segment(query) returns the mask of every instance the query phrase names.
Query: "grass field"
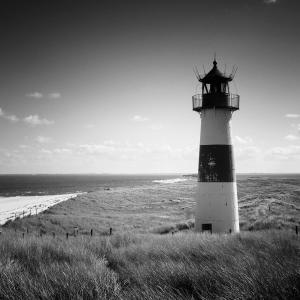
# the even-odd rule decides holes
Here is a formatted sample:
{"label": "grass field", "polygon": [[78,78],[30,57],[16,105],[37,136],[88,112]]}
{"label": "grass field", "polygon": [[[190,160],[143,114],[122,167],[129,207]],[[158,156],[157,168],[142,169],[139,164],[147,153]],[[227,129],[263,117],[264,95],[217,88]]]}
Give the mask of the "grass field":
{"label": "grass field", "polygon": [[[89,234],[92,228],[94,233],[100,235],[108,233],[110,227],[115,232],[133,231],[140,233],[154,232],[164,233],[193,226],[196,191],[196,178],[186,181],[168,185],[157,184],[134,187],[124,187],[107,190],[100,188],[67,201],[57,204],[36,217],[28,217],[7,223],[5,227],[16,229],[22,232],[33,232],[42,230],[44,232],[60,234],[72,233],[76,226],[81,234]],[[237,180],[238,188],[240,226],[241,230],[254,230],[276,228],[291,229],[300,223],[300,183],[298,179],[284,179],[269,177],[242,176]]]}
{"label": "grass field", "polygon": [[276,228],[278,229],[289,228],[293,228],[300,223],[300,183],[299,179],[295,178],[284,179],[271,177],[267,176],[263,177],[255,177],[251,176],[238,180],[239,211],[240,219],[240,226],[242,230],[256,230]]}
{"label": "grass field", "polygon": [[[280,179],[249,176],[238,179],[239,207],[241,233],[229,235],[215,235],[197,234],[193,232],[193,212],[195,203],[196,183],[194,179],[171,185],[161,185],[121,188],[106,190],[99,189],[57,205],[37,217],[27,217],[10,222],[3,226],[0,238],[0,299],[160,299],[300,299],[300,236],[295,235],[295,226],[300,224],[299,201],[300,183],[295,179]],[[72,233],[75,226],[79,228],[79,235],[66,237],[66,232]],[[108,236],[109,228],[113,228],[113,234]],[[93,228],[93,238],[89,235]],[[44,235],[39,237],[41,229]]]}
{"label": "grass field", "polygon": [[233,235],[207,235],[190,233],[173,235],[135,234],[124,233],[111,236],[94,238],[86,236],[72,237],[68,239],[44,237],[40,238],[33,237],[23,239],[14,232],[6,232],[2,235],[0,245],[0,299],[273,299],[300,299],[300,238],[290,231],[273,230],[257,232],[245,232]]}

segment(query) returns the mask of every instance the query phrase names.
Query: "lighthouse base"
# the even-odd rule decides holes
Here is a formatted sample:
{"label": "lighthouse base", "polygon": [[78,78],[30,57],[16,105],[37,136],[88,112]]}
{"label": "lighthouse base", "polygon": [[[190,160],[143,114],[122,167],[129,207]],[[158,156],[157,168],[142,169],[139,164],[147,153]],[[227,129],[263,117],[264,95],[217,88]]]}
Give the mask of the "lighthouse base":
{"label": "lighthouse base", "polygon": [[213,233],[222,233],[239,232],[238,202],[237,199],[237,187],[236,182],[197,182],[197,194],[195,216],[195,232],[201,232],[209,230]]}

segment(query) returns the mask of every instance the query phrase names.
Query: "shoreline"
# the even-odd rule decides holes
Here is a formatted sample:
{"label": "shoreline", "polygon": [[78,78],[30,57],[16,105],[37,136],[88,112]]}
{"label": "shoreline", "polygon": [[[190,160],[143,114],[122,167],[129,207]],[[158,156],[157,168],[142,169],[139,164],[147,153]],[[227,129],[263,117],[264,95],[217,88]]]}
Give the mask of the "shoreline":
{"label": "shoreline", "polygon": [[[76,197],[82,195],[89,194],[96,191],[102,190],[108,190],[122,188],[126,188],[121,186],[119,187],[114,186],[107,188],[104,183],[103,187],[94,187],[91,191],[87,192],[82,192],[76,191],[75,193],[71,193],[52,195],[24,195],[10,196],[8,197],[4,196],[0,196],[0,226],[6,223],[7,221],[12,220],[12,221],[19,217],[20,218],[26,217],[26,216],[38,214],[59,203]],[[178,178],[157,180],[153,180],[149,182],[150,186],[154,183],[154,186],[161,186],[179,183],[182,182],[187,181],[188,179],[180,177]],[[135,188],[139,187],[141,185],[137,185]]]}
{"label": "shoreline", "polygon": [[82,193],[70,193],[68,194],[51,195],[35,196],[24,196],[4,197],[0,197],[0,225],[2,225],[9,220],[12,220],[18,217],[22,218],[31,214],[32,215],[42,212],[50,207],[55,205],[59,203],[70,199],[76,197]]}

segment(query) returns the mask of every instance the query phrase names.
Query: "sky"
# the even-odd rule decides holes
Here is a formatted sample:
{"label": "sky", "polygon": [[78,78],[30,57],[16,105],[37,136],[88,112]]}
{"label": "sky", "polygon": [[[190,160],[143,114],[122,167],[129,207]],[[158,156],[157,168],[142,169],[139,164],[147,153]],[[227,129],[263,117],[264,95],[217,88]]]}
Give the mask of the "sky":
{"label": "sky", "polygon": [[300,70],[299,66],[300,36],[299,0],[126,0],[59,0],[36,1],[32,0],[1,0],[0,8],[0,174],[33,173],[197,173],[201,124],[199,114],[192,111],[192,95],[202,92],[193,70],[196,66],[201,74],[211,70],[215,52],[219,70],[230,73],[233,67],[238,67],[234,80],[230,85],[231,93],[240,94],[240,110],[233,113],[232,128],[236,173],[300,173]]}

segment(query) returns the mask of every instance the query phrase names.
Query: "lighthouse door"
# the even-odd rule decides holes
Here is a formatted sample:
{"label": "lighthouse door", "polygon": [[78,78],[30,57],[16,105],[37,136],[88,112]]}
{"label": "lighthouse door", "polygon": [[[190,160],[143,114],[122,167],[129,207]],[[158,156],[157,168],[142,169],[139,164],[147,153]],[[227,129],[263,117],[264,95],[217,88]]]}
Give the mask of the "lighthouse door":
{"label": "lighthouse door", "polygon": [[212,223],[205,223],[207,224],[202,224],[202,233],[206,231],[210,231],[212,235]]}

